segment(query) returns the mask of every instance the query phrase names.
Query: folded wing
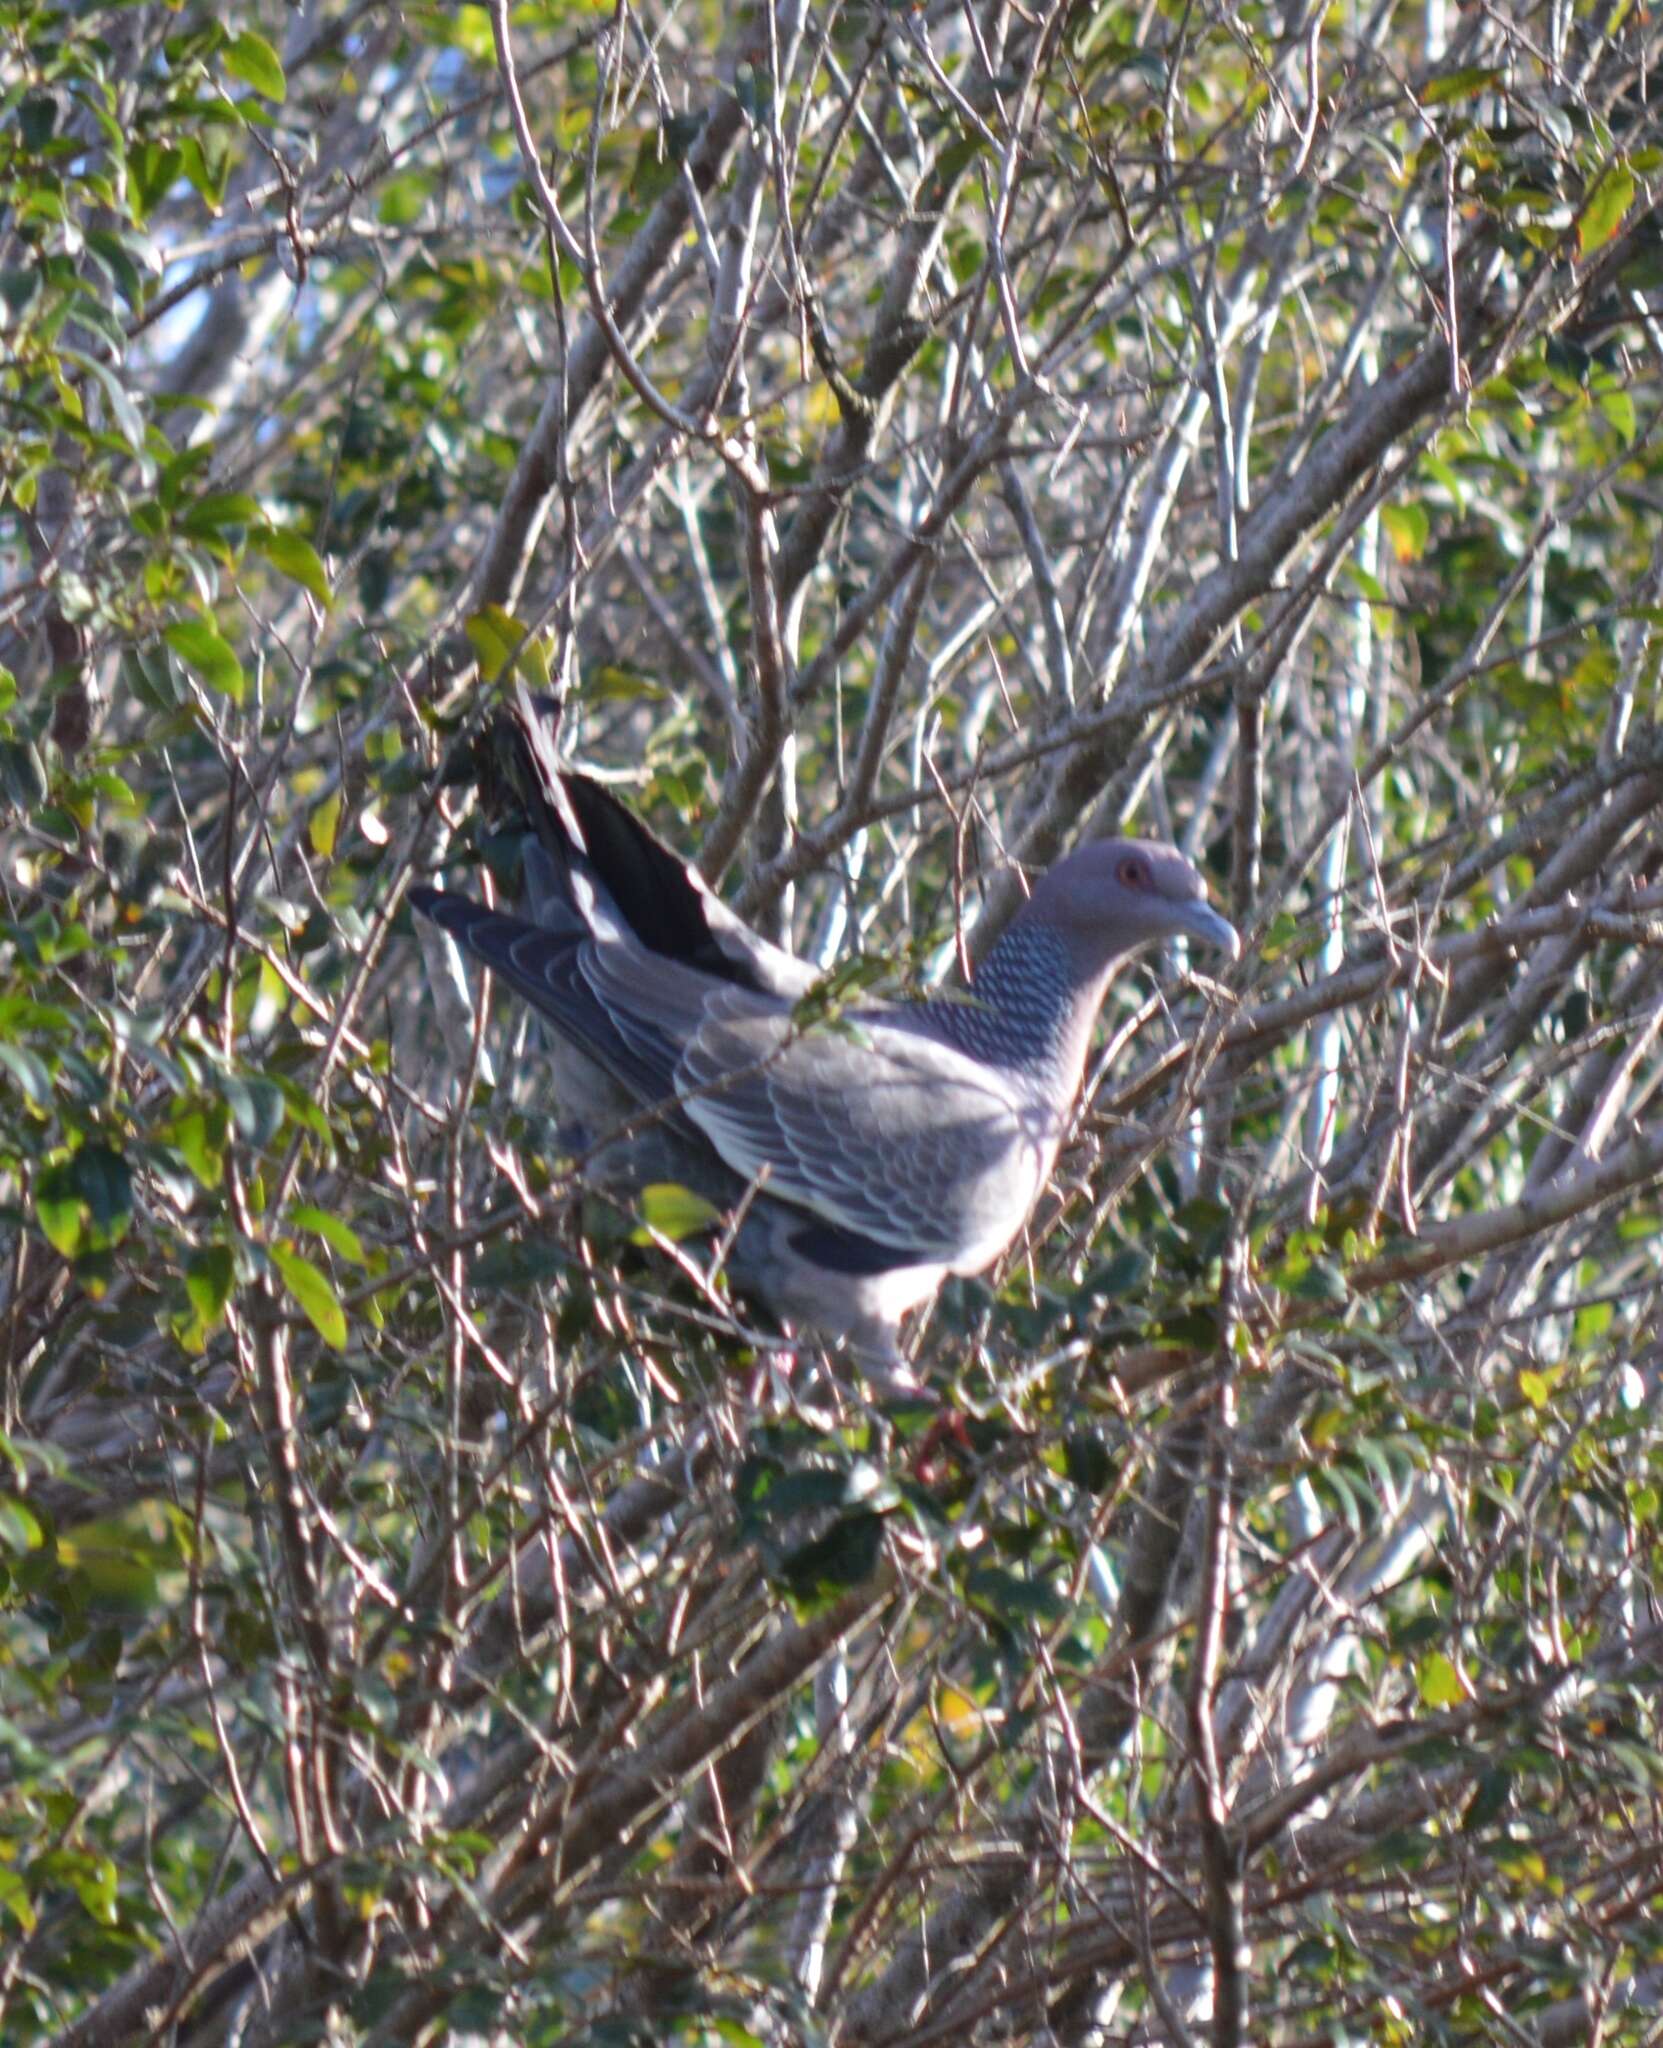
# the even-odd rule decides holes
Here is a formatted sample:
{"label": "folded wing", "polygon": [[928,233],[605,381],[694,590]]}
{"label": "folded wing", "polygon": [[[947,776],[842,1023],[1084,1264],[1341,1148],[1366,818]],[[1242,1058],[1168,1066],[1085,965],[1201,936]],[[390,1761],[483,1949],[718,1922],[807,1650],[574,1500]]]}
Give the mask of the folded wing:
{"label": "folded wing", "polygon": [[1044,1111],[1010,1076],[914,1031],[896,1029],[875,1012],[857,1013],[844,1025],[798,1026],[788,1004],[581,927],[552,931],[456,898],[422,890],[412,900],[648,1104],[671,1103],[741,1179],[760,1181],[771,1199],[895,1252],[897,1263],[931,1263],[971,1273],[998,1255],[1028,1210],[1055,1151],[1055,1132]]}

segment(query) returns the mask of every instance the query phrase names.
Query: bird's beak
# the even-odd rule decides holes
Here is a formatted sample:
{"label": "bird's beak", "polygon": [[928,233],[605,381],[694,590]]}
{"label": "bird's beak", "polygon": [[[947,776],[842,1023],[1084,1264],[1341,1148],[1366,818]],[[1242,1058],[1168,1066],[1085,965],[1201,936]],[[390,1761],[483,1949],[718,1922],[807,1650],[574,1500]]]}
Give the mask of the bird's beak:
{"label": "bird's beak", "polygon": [[1185,934],[1221,949],[1233,960],[1241,955],[1240,937],[1230,922],[1203,900],[1197,899],[1183,905],[1179,913],[1180,925]]}

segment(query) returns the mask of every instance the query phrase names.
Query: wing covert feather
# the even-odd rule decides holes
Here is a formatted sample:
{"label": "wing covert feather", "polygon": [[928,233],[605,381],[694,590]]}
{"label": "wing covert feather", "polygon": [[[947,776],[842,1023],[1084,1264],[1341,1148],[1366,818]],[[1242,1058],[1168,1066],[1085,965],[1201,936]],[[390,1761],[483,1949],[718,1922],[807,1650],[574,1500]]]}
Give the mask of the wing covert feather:
{"label": "wing covert feather", "polygon": [[1019,1227],[1049,1170],[1059,1135],[1060,1107],[1003,1072],[874,1012],[855,1013],[849,1030],[796,1026],[786,1003],[600,934],[552,933],[517,918],[440,898],[431,909],[486,963],[649,1102],[679,1096],[680,1111],[740,1177],[763,1180],[769,1195],[854,1236],[894,1247],[905,1260],[974,1272],[993,1258]]}
{"label": "wing covert feather", "polygon": [[839,1226],[923,1257],[972,1271],[1001,1248],[1025,1216],[1055,1151],[1054,1123],[1001,1075],[932,1040],[866,1018],[849,1034],[821,1028],[796,1033],[779,1013],[762,1016],[725,994],[708,1004],[704,1021],[685,1047],[677,1073],[685,1111],[733,1167],[750,1178],[765,1173],[767,1191]]}

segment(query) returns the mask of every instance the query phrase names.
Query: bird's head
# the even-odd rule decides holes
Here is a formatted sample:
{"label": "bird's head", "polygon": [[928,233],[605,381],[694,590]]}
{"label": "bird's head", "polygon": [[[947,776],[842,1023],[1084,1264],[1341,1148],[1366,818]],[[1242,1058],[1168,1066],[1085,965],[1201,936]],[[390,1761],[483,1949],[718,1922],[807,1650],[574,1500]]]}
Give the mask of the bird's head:
{"label": "bird's head", "polygon": [[1196,867],[1174,848],[1148,840],[1112,839],[1088,842],[1053,867],[1036,888],[1025,915],[1052,925],[1082,961],[1103,963],[1150,942],[1181,935],[1221,949],[1233,959],[1240,954],[1240,940],[1233,926],[1207,902],[1206,883]]}

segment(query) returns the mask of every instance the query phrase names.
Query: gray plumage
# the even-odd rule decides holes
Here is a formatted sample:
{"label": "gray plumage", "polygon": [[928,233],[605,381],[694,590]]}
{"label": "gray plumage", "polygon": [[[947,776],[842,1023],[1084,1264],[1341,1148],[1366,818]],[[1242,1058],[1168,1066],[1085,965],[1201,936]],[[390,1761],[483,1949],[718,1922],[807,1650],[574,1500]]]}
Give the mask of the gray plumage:
{"label": "gray plumage", "polygon": [[898,1348],[899,1322],[950,1274],[983,1271],[1014,1239],[1046,1182],[1071,1116],[1096,1016],[1115,965],[1137,945],[1181,933],[1236,953],[1236,933],[1207,903],[1200,875],[1174,850],[1135,840],[1094,842],[1071,854],[1042,879],[962,995],[848,1008],[833,1025],[800,1025],[794,1009],[818,978],[813,968],[750,932],[682,863],[593,783],[553,767],[545,737],[528,718],[518,729],[543,804],[520,783],[536,835],[526,862],[533,919],[494,912],[464,897],[417,888],[410,901],[550,1020],[564,1047],[555,1087],[596,1139],[598,1119],[657,1111],[602,1169],[610,1181],[677,1178],[729,1210],[752,1194],[728,1264],[735,1280],[786,1319],[848,1343],[868,1376],[891,1386],[911,1385]]}

